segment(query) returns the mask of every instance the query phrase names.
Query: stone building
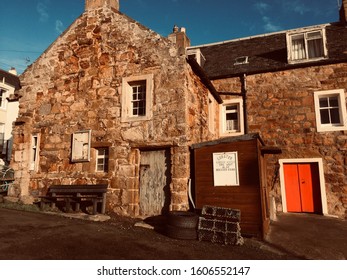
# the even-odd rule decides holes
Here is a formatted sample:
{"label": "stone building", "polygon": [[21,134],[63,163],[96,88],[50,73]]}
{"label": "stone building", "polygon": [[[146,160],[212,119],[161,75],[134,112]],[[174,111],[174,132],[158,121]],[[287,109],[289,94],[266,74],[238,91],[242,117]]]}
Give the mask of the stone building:
{"label": "stone building", "polygon": [[184,51],[189,42],[184,29],[175,28],[169,38],[164,38],[119,12],[119,0],[86,0],[85,11],[21,76],[21,90],[17,93],[20,97],[20,114],[15,124],[12,166],[16,171],[16,181],[8,194],[28,203],[35,201],[39,195],[43,195],[51,184],[108,184],[107,209],[123,215],[140,216],[156,215],[171,209],[186,209],[188,205],[187,188],[190,176],[190,157],[189,146],[194,143],[214,138],[218,134],[208,129],[207,107],[209,98],[217,106],[218,96],[209,95],[209,90],[192,70],[186,59]]}
{"label": "stone building", "polygon": [[337,216],[345,218],[347,214],[347,126],[346,104],[347,84],[347,38],[346,19],[347,1],[345,0],[341,9],[339,22],[314,26],[206,45],[189,47],[188,55],[196,58],[224,101],[220,108],[220,136],[234,136],[247,133],[260,133],[264,142],[268,145],[282,148],[282,155],[268,156],[268,183],[271,195],[271,210],[289,212],[306,212]]}
{"label": "stone building", "polygon": [[108,183],[107,209],[123,215],[140,216],[156,215],[169,210],[187,209],[189,205],[187,191],[191,175],[190,147],[196,143],[258,132],[266,145],[279,147],[283,154],[266,156],[270,211],[309,212],[346,218],[347,202],[347,134],[346,96],[347,84],[347,57],[346,0],[341,9],[339,22],[268,34],[201,46],[190,46],[184,29],[175,28],[168,38],[164,38],[119,12],[119,2],[115,0],[86,0],[86,11],[20,76],[22,88],[17,92],[20,98],[20,114],[14,129],[14,150],[12,154],[12,165],[16,172],[16,182],[8,194],[30,204],[52,184]]}

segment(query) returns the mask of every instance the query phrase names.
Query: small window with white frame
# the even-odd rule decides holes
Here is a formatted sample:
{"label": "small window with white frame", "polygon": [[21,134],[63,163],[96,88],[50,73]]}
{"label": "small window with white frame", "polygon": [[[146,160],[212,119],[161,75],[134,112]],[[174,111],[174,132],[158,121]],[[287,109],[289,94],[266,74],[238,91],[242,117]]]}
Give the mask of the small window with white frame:
{"label": "small window with white frame", "polygon": [[153,74],[148,74],[150,75],[145,75],[126,78],[123,78],[122,83],[122,122],[130,121],[134,121],[149,120],[152,116],[152,109],[153,87]]}
{"label": "small window with white frame", "polygon": [[314,93],[315,108],[317,127],[318,132],[347,130],[347,125],[346,102],[345,93],[343,89],[339,89],[337,90],[319,91]]}
{"label": "small window with white frame", "polygon": [[243,105],[243,100],[241,99],[232,99],[234,100],[229,100],[223,104],[220,106],[222,106],[221,111],[221,132],[222,136],[237,135],[243,135],[244,133],[244,128]]}
{"label": "small window with white frame", "polygon": [[288,59],[288,63],[295,63],[323,59],[327,57],[326,39],[326,35],[325,28],[319,28],[317,29],[312,29],[299,32],[293,32],[287,33]]}
{"label": "small window with white frame", "polygon": [[7,90],[6,90],[2,88],[0,88],[0,109],[6,109],[7,102],[6,97],[7,99]]}
{"label": "small window with white frame", "polygon": [[101,148],[96,148],[96,171],[99,172],[107,173],[109,169],[109,149],[108,147],[105,147]]}
{"label": "small window with white frame", "polygon": [[40,139],[39,135],[32,135],[31,140],[31,148],[30,161],[30,165],[29,170],[33,171],[37,171],[38,169],[39,155],[39,151]]}

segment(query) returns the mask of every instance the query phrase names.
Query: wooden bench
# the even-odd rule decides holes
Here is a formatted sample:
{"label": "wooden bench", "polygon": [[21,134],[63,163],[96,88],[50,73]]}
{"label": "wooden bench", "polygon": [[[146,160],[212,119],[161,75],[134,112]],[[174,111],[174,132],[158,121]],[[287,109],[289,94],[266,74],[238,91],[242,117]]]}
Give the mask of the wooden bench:
{"label": "wooden bench", "polygon": [[97,185],[54,185],[50,186],[45,196],[41,196],[40,206],[41,210],[47,202],[52,206],[50,207],[55,207],[55,204],[62,201],[65,202],[66,211],[69,212],[71,211],[71,203],[75,203],[75,211],[80,211],[80,206],[81,202],[92,202],[93,206],[93,215],[97,215],[97,207],[98,203],[101,203],[101,214],[105,214],[106,202],[107,184],[101,184]]}

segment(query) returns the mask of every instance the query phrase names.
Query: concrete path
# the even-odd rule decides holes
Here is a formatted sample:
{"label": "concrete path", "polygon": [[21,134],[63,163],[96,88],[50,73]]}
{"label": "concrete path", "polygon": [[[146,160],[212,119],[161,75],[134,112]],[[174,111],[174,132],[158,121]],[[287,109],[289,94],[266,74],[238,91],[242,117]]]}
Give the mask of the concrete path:
{"label": "concrete path", "polygon": [[277,221],[271,223],[270,232],[267,237],[267,241],[279,248],[284,249],[288,252],[307,259],[314,260],[343,260],[347,259],[347,221],[334,218],[317,215],[305,214],[284,214],[284,213],[277,216]]}

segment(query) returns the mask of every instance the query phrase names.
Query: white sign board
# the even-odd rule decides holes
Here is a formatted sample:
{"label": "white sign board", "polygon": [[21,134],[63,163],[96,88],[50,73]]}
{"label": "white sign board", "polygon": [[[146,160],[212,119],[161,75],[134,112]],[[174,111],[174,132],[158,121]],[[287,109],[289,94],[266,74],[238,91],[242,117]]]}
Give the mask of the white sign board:
{"label": "white sign board", "polygon": [[223,153],[213,153],[213,168],[214,182],[214,186],[239,186],[238,160],[237,152],[227,152]]}

